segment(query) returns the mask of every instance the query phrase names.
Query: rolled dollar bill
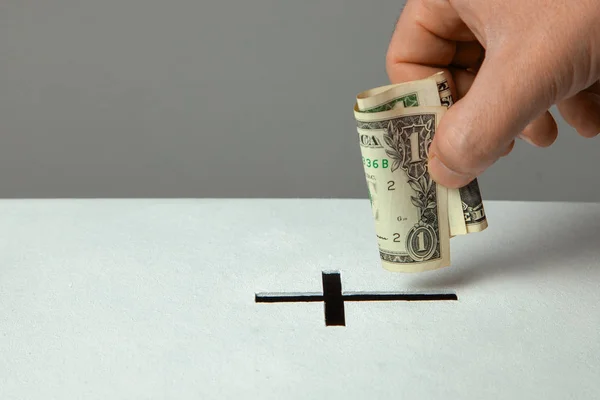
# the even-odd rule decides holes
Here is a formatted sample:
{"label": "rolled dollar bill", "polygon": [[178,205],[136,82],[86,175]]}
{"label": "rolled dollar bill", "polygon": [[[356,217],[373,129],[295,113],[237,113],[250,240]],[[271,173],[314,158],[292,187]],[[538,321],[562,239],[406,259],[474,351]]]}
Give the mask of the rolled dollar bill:
{"label": "rolled dollar bill", "polygon": [[418,272],[450,266],[450,252],[449,239],[454,236],[480,231],[488,227],[477,182],[460,189],[448,189],[434,182],[429,175],[427,166],[428,150],[440,120],[453,101],[446,78],[442,72],[426,79],[400,84],[383,86],[360,93],[357,97],[354,111],[363,163],[374,220],[380,255],[384,268],[391,271]]}

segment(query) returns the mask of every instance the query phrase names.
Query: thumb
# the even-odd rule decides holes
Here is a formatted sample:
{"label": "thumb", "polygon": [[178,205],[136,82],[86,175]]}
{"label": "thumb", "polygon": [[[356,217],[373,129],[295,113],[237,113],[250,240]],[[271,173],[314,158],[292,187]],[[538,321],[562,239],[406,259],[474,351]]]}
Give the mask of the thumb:
{"label": "thumb", "polygon": [[433,180],[448,188],[459,188],[465,186],[506,153],[516,136],[538,115],[546,111],[550,106],[550,94],[532,63],[521,56],[522,61],[513,60],[508,63],[509,58],[488,54],[467,94],[448,109],[441,120],[429,149],[429,171]]}

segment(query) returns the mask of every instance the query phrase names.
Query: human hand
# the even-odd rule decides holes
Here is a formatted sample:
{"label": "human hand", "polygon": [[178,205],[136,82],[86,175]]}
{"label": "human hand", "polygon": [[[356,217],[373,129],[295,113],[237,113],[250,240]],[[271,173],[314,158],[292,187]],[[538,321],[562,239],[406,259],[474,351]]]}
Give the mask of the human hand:
{"label": "human hand", "polygon": [[434,180],[448,188],[463,187],[511,150],[517,135],[540,148],[550,146],[556,139],[558,132],[556,123],[548,109],[555,104],[565,120],[584,137],[595,137],[600,131],[600,0],[555,1],[543,0],[407,0],[389,45],[386,61],[387,72],[392,84],[424,78],[444,69],[452,75],[451,88],[456,101],[442,119],[429,150],[429,171]]}

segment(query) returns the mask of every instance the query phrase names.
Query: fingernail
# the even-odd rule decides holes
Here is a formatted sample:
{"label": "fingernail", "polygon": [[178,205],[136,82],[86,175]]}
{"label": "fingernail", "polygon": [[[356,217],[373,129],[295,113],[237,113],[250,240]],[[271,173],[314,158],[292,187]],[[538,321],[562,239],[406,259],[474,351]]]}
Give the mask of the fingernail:
{"label": "fingernail", "polygon": [[459,188],[465,186],[475,178],[472,176],[454,171],[448,167],[434,154],[430,154],[428,166],[429,172],[433,180],[438,183],[449,188]]}
{"label": "fingernail", "polygon": [[518,137],[531,145],[535,147],[540,147],[537,145],[529,138],[522,133],[518,135]]}

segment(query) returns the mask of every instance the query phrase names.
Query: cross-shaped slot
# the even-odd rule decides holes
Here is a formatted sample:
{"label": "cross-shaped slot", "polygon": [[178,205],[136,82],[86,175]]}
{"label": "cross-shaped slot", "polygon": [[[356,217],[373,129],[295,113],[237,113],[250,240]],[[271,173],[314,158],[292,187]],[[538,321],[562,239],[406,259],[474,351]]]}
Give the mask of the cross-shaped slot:
{"label": "cross-shaped slot", "polygon": [[433,301],[458,300],[457,294],[451,293],[409,293],[387,292],[342,292],[341,276],[339,272],[328,272],[322,271],[322,277],[323,293],[255,293],[255,303],[274,303],[297,302],[323,302],[324,306],[325,322],[326,326],[345,326],[345,320],[344,301]]}

